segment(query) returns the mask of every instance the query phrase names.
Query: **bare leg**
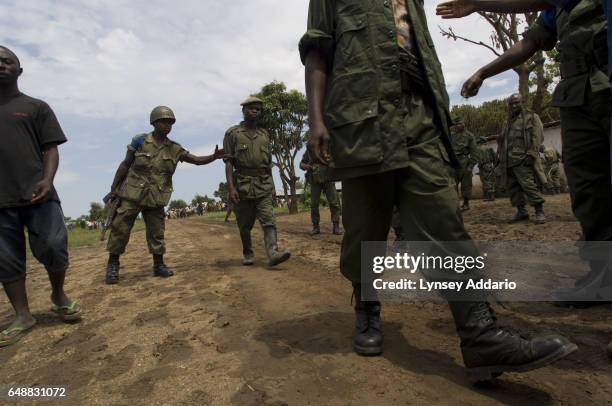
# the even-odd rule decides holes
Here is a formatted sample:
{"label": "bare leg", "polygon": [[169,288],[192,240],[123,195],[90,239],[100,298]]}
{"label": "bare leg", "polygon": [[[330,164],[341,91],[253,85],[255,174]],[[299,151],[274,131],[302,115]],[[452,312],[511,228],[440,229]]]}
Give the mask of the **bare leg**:
{"label": "bare leg", "polygon": [[8,298],[12,305],[16,314],[16,318],[9,327],[10,328],[19,326],[28,327],[32,325],[36,322],[30,311],[28,303],[25,280],[25,277],[16,281],[10,282],[4,282],[3,286]]}

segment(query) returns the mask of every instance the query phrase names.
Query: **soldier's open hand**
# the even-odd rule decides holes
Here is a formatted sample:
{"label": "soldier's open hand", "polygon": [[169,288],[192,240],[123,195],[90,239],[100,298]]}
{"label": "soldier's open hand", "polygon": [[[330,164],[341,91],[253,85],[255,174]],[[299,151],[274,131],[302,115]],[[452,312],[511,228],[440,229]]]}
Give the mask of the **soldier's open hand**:
{"label": "soldier's open hand", "polygon": [[36,204],[41,202],[47,197],[51,190],[51,183],[46,180],[40,180],[36,185],[32,194],[31,204]]}
{"label": "soldier's open hand", "polygon": [[214,156],[214,158],[217,159],[223,158],[224,154],[224,149],[219,149],[217,144],[215,147]]}
{"label": "soldier's open hand", "polygon": [[329,146],[329,133],[326,127],[323,123],[315,123],[310,130],[310,135],[307,144],[307,148],[313,163],[316,163],[324,165],[328,165],[330,159],[328,150]]}
{"label": "soldier's open hand", "polygon": [[450,1],[439,4],[436,8],[436,14],[440,16],[444,19],[461,18],[469,15],[478,10],[472,0],[453,0],[455,1]]}
{"label": "soldier's open hand", "polygon": [[483,79],[479,73],[476,73],[470,77],[463,85],[461,91],[461,95],[466,98],[478,95],[479,90],[483,83]]}

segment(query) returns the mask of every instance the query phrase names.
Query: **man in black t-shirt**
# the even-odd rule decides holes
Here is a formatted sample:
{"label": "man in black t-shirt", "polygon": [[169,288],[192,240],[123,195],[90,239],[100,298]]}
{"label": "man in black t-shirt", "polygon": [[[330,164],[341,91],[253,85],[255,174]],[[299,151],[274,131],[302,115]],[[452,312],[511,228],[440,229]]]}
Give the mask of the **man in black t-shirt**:
{"label": "man in black t-shirt", "polygon": [[26,270],[25,236],[24,228],[28,230],[28,239],[32,253],[46,268],[52,288],[52,310],[64,321],[79,320],[81,311],[78,303],[69,299],[64,292],[64,279],[68,266],[67,233],[58,196],[53,185],[53,181],[59,162],[58,145],[67,141],[53,112],[46,103],[23,94],[18,89],[17,82],[22,70],[18,57],[7,48],[0,46],[0,133],[2,137],[0,150],[0,280],[17,316],[12,324],[0,332],[0,347],[8,346],[18,341],[36,322],[29,310],[25,284]]}

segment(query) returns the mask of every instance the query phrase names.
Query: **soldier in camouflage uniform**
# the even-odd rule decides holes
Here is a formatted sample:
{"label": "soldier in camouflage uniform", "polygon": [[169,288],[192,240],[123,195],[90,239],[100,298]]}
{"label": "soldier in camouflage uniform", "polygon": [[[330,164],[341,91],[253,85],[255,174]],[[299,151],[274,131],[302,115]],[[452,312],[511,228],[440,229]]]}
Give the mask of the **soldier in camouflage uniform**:
{"label": "soldier in camouflage uniform", "polygon": [[313,226],[312,235],[320,234],[320,228],[319,224],[320,220],[319,205],[321,192],[325,193],[330,209],[333,228],[333,234],[337,235],[341,235],[340,222],[341,211],[340,200],[335,186],[335,182],[329,181],[326,174],[328,169],[325,166],[311,162],[312,161],[307,150],[304,154],[300,163],[300,168],[306,172],[306,180],[311,186],[311,218]]}
{"label": "soldier in camouflage uniform", "polygon": [[496,176],[495,172],[497,164],[497,155],[494,149],[490,147],[486,147],[485,145],[479,145],[478,152],[476,156],[478,165],[479,175],[482,185],[484,201],[495,201],[495,194]]}
{"label": "soldier in camouflage uniform", "polygon": [[106,269],[106,284],[118,284],[120,266],[119,257],[124,253],[130,237],[131,230],[138,215],[142,213],[146,228],[146,237],[149,251],[153,256],[153,276],[170,277],[174,272],[166,266],[163,259],[165,248],[164,234],[165,228],[165,218],[164,207],[169,203],[173,189],[172,184],[172,177],[179,162],[185,162],[197,165],[204,165],[212,162],[222,156],[222,151],[215,149],[215,154],[208,156],[194,156],[168,137],[176,118],[170,107],[158,106],[150,113],[150,123],[155,129],[150,133],[135,136],[130,144],[125,158],[117,170],[111,189],[112,193],[116,194],[122,199],[111,226],[111,231],[107,245],[109,257]]}
{"label": "soldier in camouflage uniform", "polygon": [[470,131],[466,130],[462,117],[456,116],[453,122],[451,137],[452,147],[460,166],[455,171],[457,186],[460,185],[461,195],[463,199],[462,211],[469,210],[469,200],[471,199],[472,189],[473,168],[476,162],[477,148],[476,140],[474,136]]}
{"label": "soldier in camouflage uniform", "polygon": [[277,244],[277,235],[276,224],[273,209],[273,200],[275,193],[272,171],[272,164],[270,140],[268,133],[265,129],[257,127],[257,122],[263,107],[263,101],[250,95],[241,105],[245,121],[227,130],[223,142],[225,153],[226,174],[229,198],[236,213],[237,222],[243,247],[243,265],[252,265],[254,261],[251,237],[251,231],[256,219],[260,221],[264,234],[264,243],[270,266],[276,265],[288,260],[290,256],[290,252],[279,252]]}
{"label": "soldier in camouflage uniform", "polygon": [[544,200],[536,184],[536,163],[539,163],[539,149],[543,139],[543,126],[538,115],[523,108],[521,95],[513,93],[508,100],[509,110],[509,118],[503,129],[498,141],[498,157],[512,205],[517,208],[517,212],[512,221],[514,222],[529,219],[529,215],[526,209],[526,203],[535,207],[536,223],[542,223],[546,220],[543,209]]}
{"label": "soldier in camouflage uniform", "polygon": [[550,193],[555,194],[561,194],[561,177],[560,170],[561,154],[554,148],[545,148],[543,152],[543,159],[545,168],[545,172],[548,180],[548,184]]}
{"label": "soldier in camouflage uniform", "polygon": [[[450,164],[456,162],[450,143],[450,125],[449,102],[439,62],[428,30],[422,0],[371,1],[367,0],[310,0],[308,28],[299,45],[301,58],[306,67],[306,89],[309,106],[310,133],[308,148],[315,162],[330,165],[330,178],[342,180],[344,229],[340,263],[341,272],[354,286],[356,322],[353,349],[359,354],[376,355],[382,353],[383,339],[380,322],[381,302],[363,299],[361,280],[361,245],[363,241],[383,241],[387,239],[394,205],[398,206],[407,241],[466,241],[462,255],[479,255],[463,225]],[[505,371],[534,369],[555,361],[577,348],[561,336],[548,336],[529,340],[497,326],[492,311],[484,296],[476,301],[449,301],[460,339],[464,361],[474,380],[488,379]],[[454,273],[448,277],[466,281],[471,275]],[[331,162],[325,158],[328,147],[331,153]]]}
{"label": "soldier in camouflage uniform", "polygon": [[[607,22],[600,0],[563,1],[541,0],[527,5],[531,12],[536,6],[544,10],[520,41],[498,58],[475,73],[463,87],[462,94],[467,97],[476,94],[485,79],[525,62],[540,50],[550,50],[557,46],[561,75],[561,80],[552,95],[552,105],[560,108],[564,167],[572,200],[572,209],[581,225],[585,241],[612,241],[612,195],[610,167],[610,119],[612,107],[608,69]],[[585,301],[610,300],[608,292],[612,284],[612,261],[606,258],[610,252],[606,248],[606,252],[595,252],[590,260],[591,272],[584,278],[576,282],[577,288],[558,295],[558,299],[568,302],[579,301],[584,305]],[[462,0],[448,3],[448,17],[460,17],[477,11],[496,12],[525,12],[526,8],[514,1],[495,1],[483,3]]]}

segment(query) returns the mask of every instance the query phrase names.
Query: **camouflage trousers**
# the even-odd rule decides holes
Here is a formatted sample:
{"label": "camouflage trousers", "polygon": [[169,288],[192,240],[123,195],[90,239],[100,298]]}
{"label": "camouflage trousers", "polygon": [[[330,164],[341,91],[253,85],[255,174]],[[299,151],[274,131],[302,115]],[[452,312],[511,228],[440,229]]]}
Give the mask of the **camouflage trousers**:
{"label": "camouflage trousers", "polygon": [[341,207],[338,194],[335,187],[335,182],[327,182],[323,183],[311,183],[311,219],[313,224],[319,224],[320,218],[319,208],[321,192],[324,192],[330,208],[332,222],[336,222],[340,220],[341,212]]}
{"label": "camouflage trousers", "polygon": [[610,118],[612,111],[609,90],[592,94],[589,90],[585,97],[585,106],[561,108],[562,138],[562,152],[565,171],[571,196],[573,212],[579,221],[586,241],[612,241],[612,193],[610,167]]}
{"label": "camouflage trousers", "polygon": [[488,194],[495,194],[495,186],[496,182],[495,175],[495,166],[491,162],[486,164],[479,165],[479,175],[482,185],[483,193]]}
{"label": "camouflage trousers", "polygon": [[[398,209],[399,221],[406,241],[465,241],[468,249],[461,255],[477,255],[477,251],[464,227],[459,207],[455,183],[450,170],[450,161],[438,134],[438,130],[430,123],[424,123],[422,134],[435,137],[428,142],[421,143],[409,149],[410,155],[405,168],[382,173],[343,180],[343,225],[346,231],[342,242],[340,266],[342,274],[353,283],[361,283],[361,242],[366,241],[386,241],[392,220],[395,205]],[[463,280],[470,278],[465,274],[453,273],[452,278]]]}
{"label": "camouflage trousers", "polygon": [[455,172],[456,183],[458,186],[460,185],[461,196],[465,199],[470,199],[472,194],[472,190],[473,184],[472,180],[473,174],[473,165],[463,165],[462,163],[461,167],[456,169]]}
{"label": "camouflage trousers", "polygon": [[544,200],[540,192],[536,183],[536,176],[533,166],[525,164],[521,164],[507,168],[507,172],[506,189],[510,197],[512,206],[523,206],[526,204],[533,206],[544,203]]}
{"label": "camouflage trousers", "polygon": [[241,234],[245,234],[250,233],[257,218],[262,227],[271,226],[276,226],[273,209],[272,196],[261,197],[263,198],[251,199],[241,198],[239,202],[233,205],[236,214],[237,224]]}
{"label": "camouflage trousers", "polygon": [[146,236],[149,252],[154,255],[163,255],[165,252],[165,242],[164,238],[165,228],[165,215],[163,206],[151,208],[152,207],[144,207],[135,202],[127,200],[122,200],[111,226],[111,231],[107,245],[107,251],[112,254],[119,255],[123,254],[129,241],[130,236],[135,220],[141,212],[146,228]]}

